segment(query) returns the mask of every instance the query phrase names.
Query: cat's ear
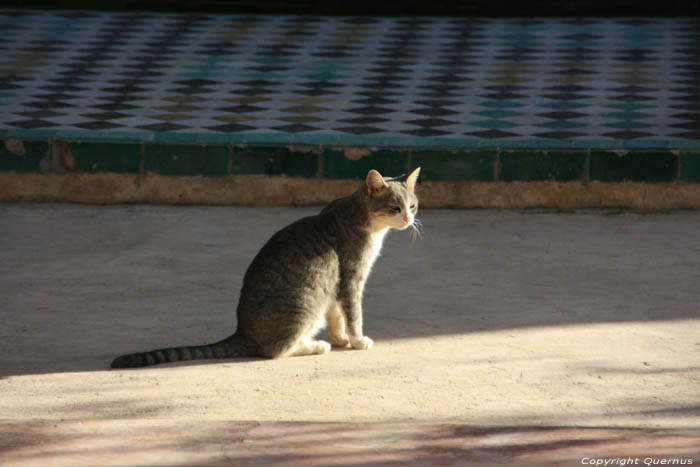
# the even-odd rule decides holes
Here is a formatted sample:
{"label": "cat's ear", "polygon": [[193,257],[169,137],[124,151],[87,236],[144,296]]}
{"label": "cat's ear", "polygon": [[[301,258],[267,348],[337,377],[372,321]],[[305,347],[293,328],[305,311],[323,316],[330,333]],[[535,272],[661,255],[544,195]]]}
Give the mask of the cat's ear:
{"label": "cat's ear", "polygon": [[406,177],[405,183],[411,191],[415,191],[415,187],[421,168],[419,167],[415,169]]}
{"label": "cat's ear", "polygon": [[366,181],[367,192],[373,197],[375,197],[382,193],[385,188],[387,188],[387,185],[380,173],[375,170],[370,170],[367,176]]}

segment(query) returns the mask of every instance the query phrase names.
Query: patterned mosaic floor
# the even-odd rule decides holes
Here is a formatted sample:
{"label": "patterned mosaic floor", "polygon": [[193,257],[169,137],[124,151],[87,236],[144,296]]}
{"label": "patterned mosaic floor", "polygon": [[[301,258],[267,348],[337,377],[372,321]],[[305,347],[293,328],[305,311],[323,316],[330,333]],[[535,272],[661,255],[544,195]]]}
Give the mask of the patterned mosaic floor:
{"label": "patterned mosaic floor", "polygon": [[445,146],[602,147],[619,146],[700,148],[700,19],[583,19],[385,18],[142,14],[0,11],[0,136],[47,136],[125,140],[183,140],[244,142]]}

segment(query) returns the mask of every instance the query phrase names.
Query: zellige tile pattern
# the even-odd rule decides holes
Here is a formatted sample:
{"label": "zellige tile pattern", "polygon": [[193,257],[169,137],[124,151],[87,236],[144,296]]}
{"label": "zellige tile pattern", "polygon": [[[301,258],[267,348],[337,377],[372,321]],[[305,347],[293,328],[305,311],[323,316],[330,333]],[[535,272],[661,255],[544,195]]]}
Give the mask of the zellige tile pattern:
{"label": "zellige tile pattern", "polygon": [[639,147],[700,149],[700,20],[692,18],[433,18],[258,16],[0,10],[0,132],[12,137],[59,137],[72,140],[239,143],[260,144],[381,145],[412,147],[448,147],[575,148]]}

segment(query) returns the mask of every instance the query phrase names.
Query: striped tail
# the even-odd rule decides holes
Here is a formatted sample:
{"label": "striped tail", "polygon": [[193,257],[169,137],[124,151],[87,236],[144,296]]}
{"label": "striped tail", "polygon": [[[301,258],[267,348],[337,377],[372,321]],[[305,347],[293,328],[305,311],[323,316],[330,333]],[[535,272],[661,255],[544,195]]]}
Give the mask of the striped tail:
{"label": "striped tail", "polygon": [[111,368],[135,368],[180,361],[208,359],[218,359],[253,356],[243,339],[234,334],[228,338],[216,343],[206,345],[178,347],[159,349],[147,352],[128,354],[117,357],[111,364]]}

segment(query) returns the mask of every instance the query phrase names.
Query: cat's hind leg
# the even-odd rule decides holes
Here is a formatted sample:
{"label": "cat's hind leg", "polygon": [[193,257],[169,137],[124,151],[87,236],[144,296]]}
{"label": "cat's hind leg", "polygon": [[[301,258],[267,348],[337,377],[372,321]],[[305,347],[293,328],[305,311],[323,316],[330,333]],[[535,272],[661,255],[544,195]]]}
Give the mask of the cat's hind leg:
{"label": "cat's hind leg", "polygon": [[263,347],[261,354],[266,357],[275,359],[292,356],[301,356],[328,353],[331,349],[331,344],[325,341],[315,339],[309,336],[301,338],[282,339],[276,342]]}
{"label": "cat's hind leg", "polygon": [[296,349],[292,352],[291,356],[299,356],[319,354],[328,353],[331,349],[331,344],[327,342],[322,340],[310,339],[304,339],[297,345]]}
{"label": "cat's hind leg", "polygon": [[277,336],[276,340],[266,345],[262,349],[262,353],[265,357],[272,358],[280,358],[290,356],[298,356],[328,353],[331,349],[331,345],[326,341],[314,339],[316,335],[325,324],[325,319],[320,319],[317,323],[303,328],[288,332],[283,335]]}
{"label": "cat's hind leg", "polygon": [[296,348],[293,349],[291,355],[296,356],[319,354],[328,353],[331,349],[331,345],[326,341],[315,339],[316,334],[326,325],[326,320],[324,315],[315,323],[306,329],[300,342],[298,342]]}

